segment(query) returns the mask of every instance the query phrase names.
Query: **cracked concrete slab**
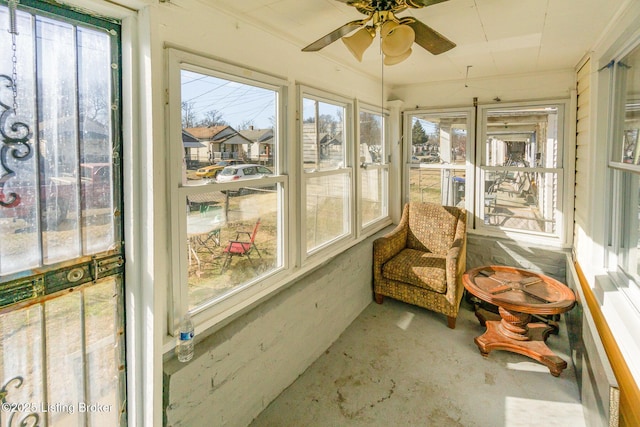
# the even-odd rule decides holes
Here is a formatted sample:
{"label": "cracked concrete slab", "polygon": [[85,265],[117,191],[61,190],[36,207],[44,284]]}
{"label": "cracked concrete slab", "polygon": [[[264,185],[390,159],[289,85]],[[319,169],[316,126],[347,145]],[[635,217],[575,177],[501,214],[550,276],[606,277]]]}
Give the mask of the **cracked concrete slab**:
{"label": "cracked concrete slab", "polygon": [[570,364],[558,378],[552,376],[546,367],[524,356],[504,351],[494,351],[483,359],[472,339],[485,332],[464,300],[455,330],[447,329],[445,316],[386,298],[383,305],[371,303],[328,350],[254,420],[252,427],[279,426],[439,426],[509,427],[532,426],[567,426],[580,427],[585,425],[564,322],[559,335],[549,337],[547,345]]}

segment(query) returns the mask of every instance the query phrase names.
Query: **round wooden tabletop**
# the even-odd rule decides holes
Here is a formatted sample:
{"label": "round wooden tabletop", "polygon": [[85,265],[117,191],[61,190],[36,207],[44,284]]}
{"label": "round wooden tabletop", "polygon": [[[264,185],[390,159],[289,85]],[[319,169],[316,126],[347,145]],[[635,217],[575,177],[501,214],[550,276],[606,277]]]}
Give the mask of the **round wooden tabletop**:
{"label": "round wooden tabletop", "polygon": [[566,285],[548,276],[530,271],[512,267],[491,265],[475,268],[468,271],[463,275],[463,284],[470,293],[484,301],[511,311],[533,314],[546,315],[559,314],[567,311],[572,308],[575,303],[575,295]]}

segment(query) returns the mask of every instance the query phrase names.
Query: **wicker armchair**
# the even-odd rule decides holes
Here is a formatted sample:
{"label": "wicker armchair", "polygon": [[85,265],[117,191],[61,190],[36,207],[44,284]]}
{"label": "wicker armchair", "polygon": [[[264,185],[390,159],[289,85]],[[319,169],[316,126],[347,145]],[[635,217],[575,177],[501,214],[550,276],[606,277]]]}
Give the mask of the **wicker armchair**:
{"label": "wicker armchair", "polygon": [[392,232],[374,241],[373,248],[373,266],[374,294],[376,302],[382,304],[384,296],[429,309],[447,316],[449,328],[454,328],[464,288],[461,280],[466,264],[466,210],[429,203],[412,203],[405,204],[400,223]]}

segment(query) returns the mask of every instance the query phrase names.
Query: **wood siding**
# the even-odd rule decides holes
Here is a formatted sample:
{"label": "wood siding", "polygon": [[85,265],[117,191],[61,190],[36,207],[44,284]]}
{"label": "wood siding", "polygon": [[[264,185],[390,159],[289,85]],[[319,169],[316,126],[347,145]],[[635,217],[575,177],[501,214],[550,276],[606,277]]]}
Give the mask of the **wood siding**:
{"label": "wood siding", "polygon": [[590,133],[590,101],[591,95],[590,86],[591,64],[588,58],[577,73],[577,113],[576,136],[575,193],[574,191],[575,203],[574,208],[575,212],[574,219],[574,247],[579,248],[581,232],[585,230],[587,222],[590,202],[589,181],[590,177],[589,168],[590,162],[589,155]]}

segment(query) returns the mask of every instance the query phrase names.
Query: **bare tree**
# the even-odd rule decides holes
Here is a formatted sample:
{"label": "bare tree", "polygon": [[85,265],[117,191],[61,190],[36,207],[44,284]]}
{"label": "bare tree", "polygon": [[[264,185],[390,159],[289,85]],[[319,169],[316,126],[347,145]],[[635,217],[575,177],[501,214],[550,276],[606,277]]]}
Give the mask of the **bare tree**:
{"label": "bare tree", "polygon": [[208,127],[213,126],[225,126],[229,124],[222,118],[222,113],[216,110],[211,110],[205,113],[205,118],[197,123],[198,126]]}
{"label": "bare tree", "polygon": [[182,128],[190,128],[196,126],[196,113],[194,109],[194,102],[182,102],[181,106],[182,110]]}
{"label": "bare tree", "polygon": [[254,126],[254,121],[252,120],[246,120],[237,125],[236,129],[240,131],[241,130],[245,130],[252,129]]}
{"label": "bare tree", "polygon": [[80,93],[80,114],[83,119],[90,119],[106,127],[109,122],[109,100],[106,85],[95,84],[86,94],[84,91]]}
{"label": "bare tree", "polygon": [[337,124],[336,120],[332,115],[328,114],[321,114],[318,118],[318,128],[320,133],[328,133],[334,137],[337,129]]}
{"label": "bare tree", "polygon": [[381,162],[382,156],[382,137],[381,116],[368,112],[362,112],[360,115],[360,144],[365,144],[371,156],[371,161],[375,163]]}
{"label": "bare tree", "polygon": [[369,146],[381,146],[381,141],[382,131],[379,119],[380,116],[369,112],[362,112],[360,116],[360,142],[368,145]]}

